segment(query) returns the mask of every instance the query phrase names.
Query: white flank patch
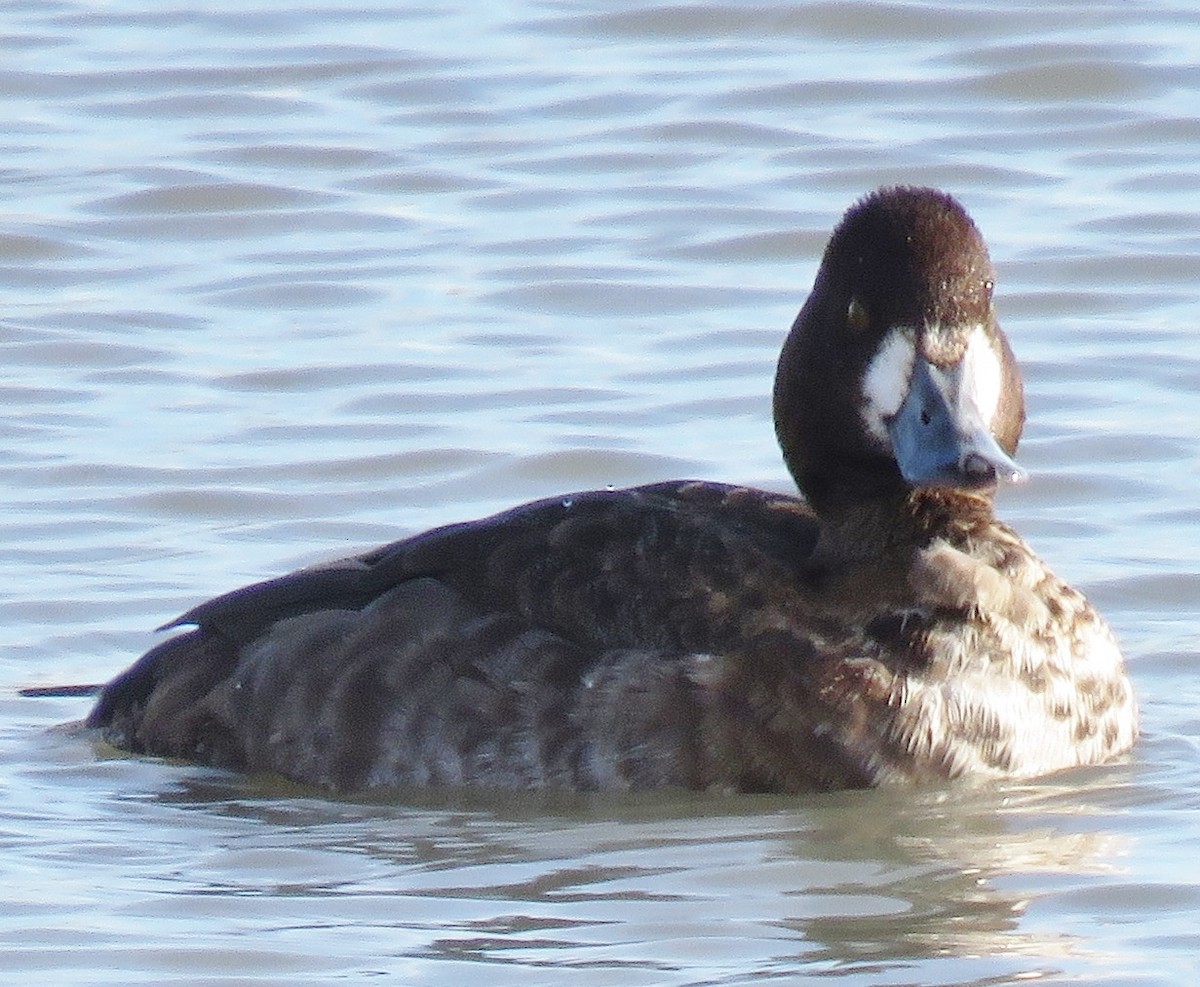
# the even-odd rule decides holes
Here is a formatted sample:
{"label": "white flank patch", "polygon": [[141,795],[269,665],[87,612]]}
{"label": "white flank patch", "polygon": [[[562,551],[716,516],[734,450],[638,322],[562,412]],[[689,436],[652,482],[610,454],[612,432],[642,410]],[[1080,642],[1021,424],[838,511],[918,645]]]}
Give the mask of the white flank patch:
{"label": "white flank patch", "polygon": [[886,424],[897,413],[909,390],[915,354],[914,331],[908,328],[895,328],[886,336],[867,368],[863,378],[863,402],[862,413],[865,424],[872,435],[890,447]]}

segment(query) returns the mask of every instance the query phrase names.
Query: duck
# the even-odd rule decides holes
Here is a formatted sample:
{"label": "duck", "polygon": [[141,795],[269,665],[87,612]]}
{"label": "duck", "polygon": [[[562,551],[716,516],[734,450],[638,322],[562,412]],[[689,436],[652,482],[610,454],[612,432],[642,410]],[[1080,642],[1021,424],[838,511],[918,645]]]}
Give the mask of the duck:
{"label": "duck", "polygon": [[1083,594],[1059,578],[993,510],[998,487],[1026,479],[1014,456],[1026,417],[1021,374],[994,310],[995,273],[980,231],[958,200],[938,189],[890,185],[855,201],[831,234],[812,288],[782,347],[772,391],[775,434],[800,495],[687,479],[550,497],[483,519],[444,526],[355,556],[256,583],[199,604],[161,629],[178,629],[105,686],[85,722],[118,749],[247,772],[266,772],[335,793],[438,787],[517,790],[616,791],[672,788],[724,792],[797,793],[886,785],[1029,778],[1112,760],[1135,744],[1139,715],[1122,654],[1110,629]]}

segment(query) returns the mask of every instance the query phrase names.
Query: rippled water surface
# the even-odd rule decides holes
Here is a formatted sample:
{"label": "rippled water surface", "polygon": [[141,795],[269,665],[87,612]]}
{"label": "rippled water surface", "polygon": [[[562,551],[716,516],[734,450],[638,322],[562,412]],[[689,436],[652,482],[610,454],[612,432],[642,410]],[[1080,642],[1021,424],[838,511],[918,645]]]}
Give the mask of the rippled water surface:
{"label": "rippled water surface", "polygon": [[[1200,24],[1191,3],[583,3],[208,5],[40,1],[0,9],[0,178],[3,182],[0,471],[0,980],[11,983],[393,982],[439,984],[732,984],[823,977],[858,984],[1191,983],[1199,950],[1200,667]],[[556,491],[695,475],[788,489],[768,418],[773,361],[837,216],[862,192],[892,181],[938,184],[962,198],[989,239],[999,270],[1000,314],[1026,371],[1031,416],[1021,457],[1035,481],[1002,497],[1001,510],[1058,570],[1094,597],[1122,638],[1142,702],[1145,737],[1127,762],[1027,786],[799,798],[494,799],[425,792],[374,804],[328,800],[272,782],[122,756],[54,726],[84,715],[88,699],[23,699],[21,685],[106,680],[155,640],[151,629],[206,596],[295,566]]]}

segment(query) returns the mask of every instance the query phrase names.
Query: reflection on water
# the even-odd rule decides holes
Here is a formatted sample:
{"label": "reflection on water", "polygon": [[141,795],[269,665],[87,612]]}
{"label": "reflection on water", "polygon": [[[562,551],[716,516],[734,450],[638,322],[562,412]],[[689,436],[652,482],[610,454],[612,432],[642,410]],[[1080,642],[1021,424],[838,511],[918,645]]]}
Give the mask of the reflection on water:
{"label": "reflection on water", "polygon": [[[1189,4],[851,2],[396,5],[93,4],[62,0],[6,7],[0,148],[7,207],[0,240],[6,323],[0,326],[0,490],[0,883],[0,982],[315,982],[385,976],[400,982],[520,984],[731,984],[828,976],[860,984],[1042,982],[1190,983],[1200,945],[1196,821],[1200,601],[1195,257],[1200,250],[1200,130],[1195,113],[1200,36]],[[787,489],[768,418],[772,365],[837,215],[871,186],[892,181],[938,184],[959,195],[985,231],[1000,273],[996,303],[1026,373],[1031,418],[1020,454],[1034,481],[1002,497],[1001,512],[1111,619],[1130,657],[1147,733],[1129,763],[1002,791],[880,792],[794,800],[660,796],[630,800],[512,799],[407,792],[375,805],[333,801],[274,782],[126,758],[52,726],[84,715],[85,700],[17,698],[21,684],[103,680],[156,640],[150,629],[213,593],[311,561],[556,492],[693,475]]]}
{"label": "reflection on water", "polygon": [[[1046,783],[1002,790],[889,791],[789,799],[771,797],[500,795],[423,792],[371,803],[330,800],[277,781],[118,759],[99,763],[115,800],[92,822],[86,842],[68,853],[95,860],[120,908],[94,902],[107,919],[166,921],[181,936],[191,923],[212,923],[253,934],[253,944],[227,939],[225,962],[247,974],[275,950],[292,950],[292,968],[340,976],[369,952],[378,971],[450,982],[461,964],[496,964],[501,983],[546,982],[568,970],[596,983],[689,983],[739,977],[738,970],[777,978],[833,970],[887,983],[905,964],[920,961],[931,978],[954,980],[958,962],[980,979],[1027,969],[1019,958],[1035,956],[1042,970],[1064,972],[1100,955],[1086,936],[1026,918],[1039,893],[1096,894],[1128,874],[1131,837],[1115,826],[1109,794],[1133,783],[1126,768],[1094,771],[1095,801],[1080,784]],[[146,850],[132,851],[127,841],[137,834],[154,836]],[[95,934],[90,948],[109,949],[106,935]],[[319,946],[303,936],[319,928]],[[360,944],[349,949],[338,929]]]}

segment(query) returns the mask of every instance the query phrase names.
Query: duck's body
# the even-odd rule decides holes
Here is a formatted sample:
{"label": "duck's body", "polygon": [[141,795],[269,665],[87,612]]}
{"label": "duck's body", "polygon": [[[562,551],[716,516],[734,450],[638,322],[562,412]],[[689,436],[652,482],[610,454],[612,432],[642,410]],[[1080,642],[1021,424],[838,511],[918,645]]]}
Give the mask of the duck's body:
{"label": "duck's body", "polygon": [[815,288],[785,347],[776,384],[776,425],[788,463],[812,504],[784,495],[695,481],[563,496],[402,541],[359,557],[252,586],[202,604],[173,623],[196,628],[158,646],[107,687],[89,720],[121,747],[242,769],[272,771],[337,790],[437,784],[516,788],[604,789],[672,787],[799,791],[962,776],[1030,776],[1104,760],[1131,746],[1137,712],[1118,647],[1086,599],[1052,575],[1018,536],[992,516],[995,479],[1017,473],[1011,458],[1024,416],[1016,367],[990,310],[990,268],[974,227],[953,200],[925,189],[880,192],[851,210],[832,241]]}

